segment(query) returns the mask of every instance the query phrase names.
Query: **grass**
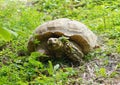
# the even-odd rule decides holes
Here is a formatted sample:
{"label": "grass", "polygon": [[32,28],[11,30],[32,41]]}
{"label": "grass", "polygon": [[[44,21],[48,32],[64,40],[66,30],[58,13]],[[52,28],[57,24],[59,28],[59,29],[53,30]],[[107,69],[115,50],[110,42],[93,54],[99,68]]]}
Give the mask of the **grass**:
{"label": "grass", "polygon": [[[118,84],[120,80],[120,42],[120,9],[120,1],[118,0],[109,0],[111,1],[105,0],[69,0],[65,0],[61,1],[57,0],[44,0],[43,1],[39,0],[39,2],[35,4],[31,5],[27,5],[24,3],[20,2],[16,0],[11,1],[9,0],[1,0],[0,3],[0,30],[1,36],[2,34],[0,41],[0,85],[56,85],[66,85],[83,84],[87,85],[88,84],[114,84]],[[90,53],[85,56],[85,63],[82,65],[78,67],[71,67],[66,64],[63,63],[65,62],[57,61],[49,61],[45,63],[39,62],[38,57],[38,55],[42,55],[42,54],[35,52],[30,55],[27,54],[27,42],[34,29],[41,24],[47,21],[59,18],[64,18],[64,17],[80,21],[87,25],[98,37],[99,44],[101,48],[99,48]],[[5,37],[7,35],[4,35],[1,31],[3,29],[11,30],[10,31],[10,37]],[[7,38],[9,40],[5,41],[4,40]],[[12,34],[18,36],[11,36]],[[2,39],[3,37],[6,38]],[[32,1],[35,2],[35,0]]]}

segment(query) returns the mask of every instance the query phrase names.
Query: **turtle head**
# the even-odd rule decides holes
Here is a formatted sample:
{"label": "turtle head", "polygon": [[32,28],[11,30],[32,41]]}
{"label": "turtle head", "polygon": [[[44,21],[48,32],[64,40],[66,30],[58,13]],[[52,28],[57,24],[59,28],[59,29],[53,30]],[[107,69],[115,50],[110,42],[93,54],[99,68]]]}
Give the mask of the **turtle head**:
{"label": "turtle head", "polygon": [[62,48],[63,46],[63,45],[62,41],[58,38],[49,38],[47,42],[48,45],[51,50],[57,50]]}

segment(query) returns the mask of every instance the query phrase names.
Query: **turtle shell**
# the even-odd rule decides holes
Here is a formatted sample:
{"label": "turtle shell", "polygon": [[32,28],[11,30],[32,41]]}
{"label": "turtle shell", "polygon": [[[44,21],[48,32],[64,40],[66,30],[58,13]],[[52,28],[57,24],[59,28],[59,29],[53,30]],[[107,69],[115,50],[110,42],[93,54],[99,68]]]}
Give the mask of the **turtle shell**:
{"label": "turtle shell", "polygon": [[74,20],[72,20],[65,18],[60,18],[62,19],[58,19],[50,21],[49,21],[43,24],[36,28],[36,29],[33,34],[35,36],[33,37],[32,35],[28,43],[28,50],[30,51],[34,51],[35,46],[33,42],[36,39],[42,41],[44,41],[44,39],[47,39],[51,37],[57,37],[64,36],[69,37],[70,40],[73,41],[78,44],[81,48],[83,53],[85,54],[87,53],[96,46],[97,42],[97,36],[89,29],[82,23]]}

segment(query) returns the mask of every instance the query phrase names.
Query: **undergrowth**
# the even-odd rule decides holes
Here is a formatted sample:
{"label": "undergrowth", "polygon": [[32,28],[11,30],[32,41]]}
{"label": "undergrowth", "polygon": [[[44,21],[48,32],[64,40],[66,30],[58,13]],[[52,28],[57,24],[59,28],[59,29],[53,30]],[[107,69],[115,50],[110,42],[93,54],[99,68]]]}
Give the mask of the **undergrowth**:
{"label": "undergrowth", "polygon": [[[120,22],[120,1],[118,0],[62,0],[34,0],[27,3],[19,1],[20,0],[1,0],[0,3],[0,59],[0,85],[66,85],[83,84],[87,85],[88,84],[97,84],[109,82],[110,84],[114,84],[118,82],[112,82],[112,83],[109,81],[114,81],[118,79],[119,82],[120,80],[120,62],[119,64],[120,58]],[[99,45],[102,47],[93,51],[86,55],[84,60],[85,64],[81,66],[77,67],[70,67],[66,65],[65,64],[64,66],[62,62],[53,61],[49,61],[45,63],[40,62],[37,57],[43,55],[39,53],[35,52],[30,55],[28,54],[27,49],[27,43],[31,34],[36,27],[45,22],[51,20],[56,19],[59,18],[69,18],[75,20],[77,20],[87,25],[98,37]],[[2,31],[6,29],[9,30],[8,33]],[[10,34],[8,36],[4,35],[6,34]],[[6,39],[8,41],[3,41]],[[12,34],[14,35],[16,36],[12,36]],[[56,64],[52,63],[56,62]]]}

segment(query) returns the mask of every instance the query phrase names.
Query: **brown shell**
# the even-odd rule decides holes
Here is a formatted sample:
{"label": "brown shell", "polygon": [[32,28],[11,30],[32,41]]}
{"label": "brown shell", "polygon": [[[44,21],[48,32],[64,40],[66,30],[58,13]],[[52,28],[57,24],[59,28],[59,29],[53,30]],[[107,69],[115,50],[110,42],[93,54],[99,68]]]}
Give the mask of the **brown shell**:
{"label": "brown shell", "polygon": [[[59,37],[63,35],[69,37],[69,39],[77,43],[82,49],[83,53],[87,54],[85,53],[87,53],[96,46],[97,42],[97,36],[83,24],[77,21],[68,19],[66,18],[60,18],[62,19],[58,19],[47,22],[36,28],[35,32],[33,33],[38,40],[47,39],[50,37]],[[29,51],[33,51],[34,46],[33,48],[31,47],[35,45],[33,43],[34,39],[33,36],[32,36],[29,41],[28,44],[28,49]]]}

